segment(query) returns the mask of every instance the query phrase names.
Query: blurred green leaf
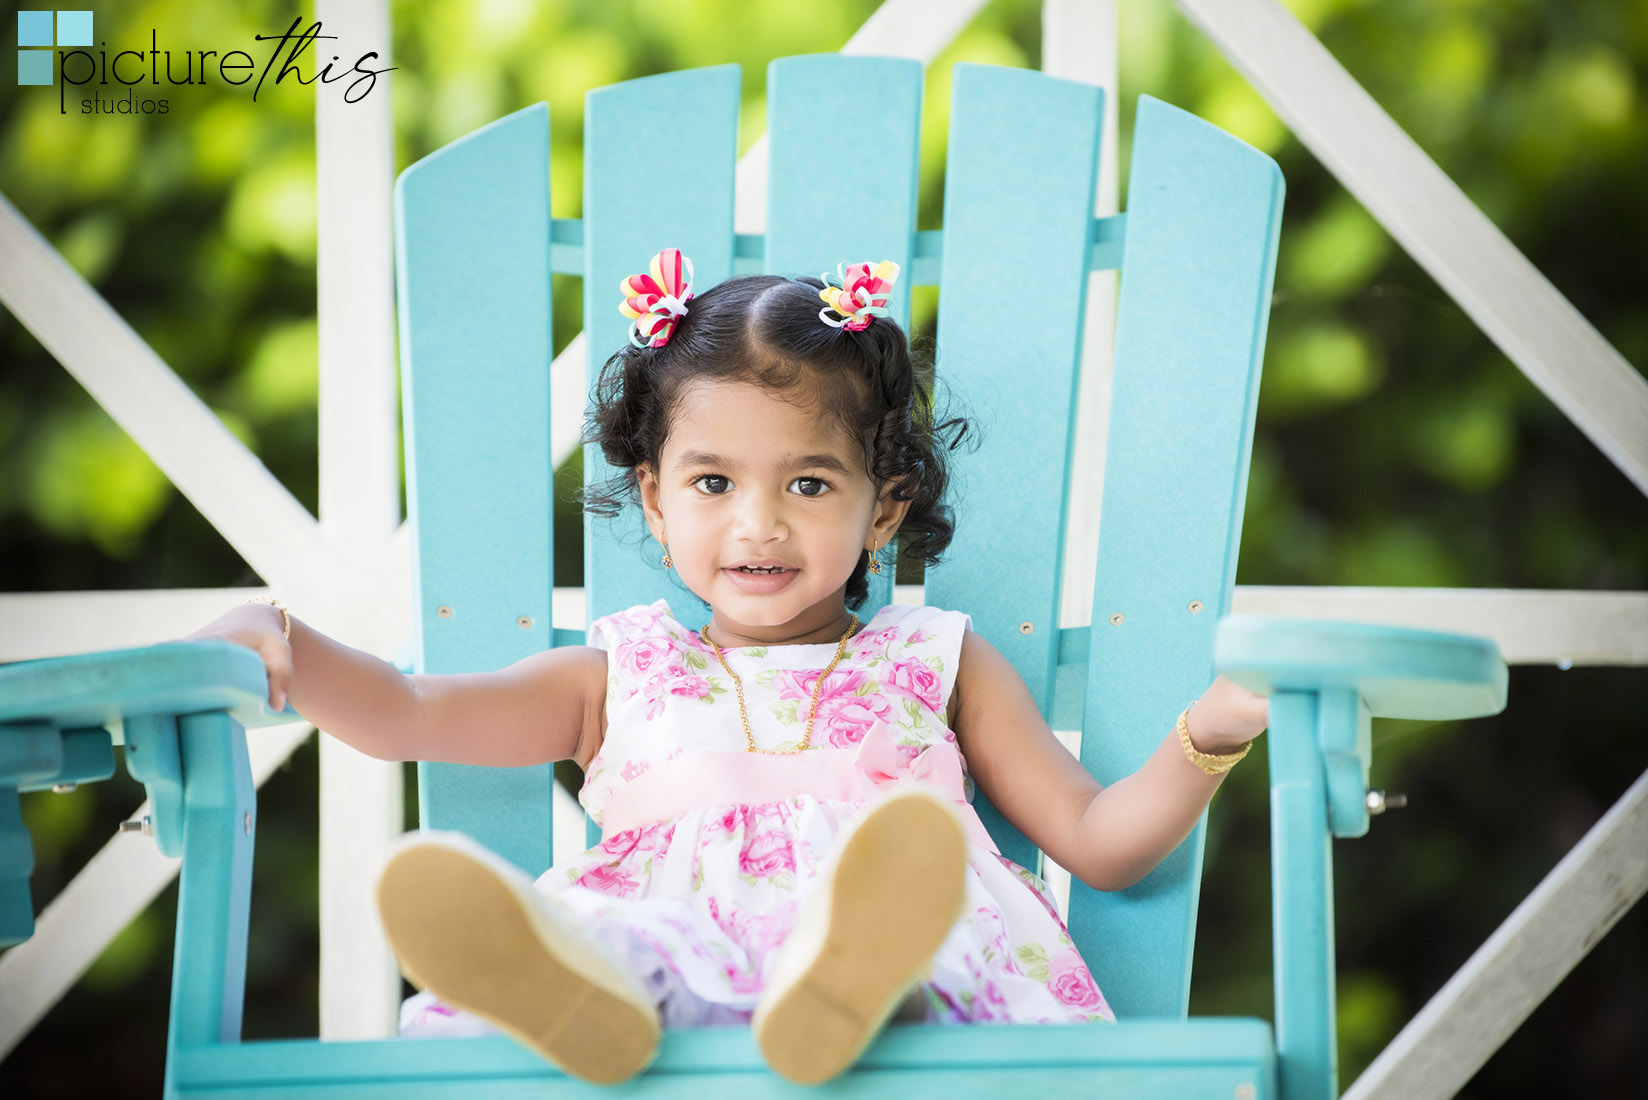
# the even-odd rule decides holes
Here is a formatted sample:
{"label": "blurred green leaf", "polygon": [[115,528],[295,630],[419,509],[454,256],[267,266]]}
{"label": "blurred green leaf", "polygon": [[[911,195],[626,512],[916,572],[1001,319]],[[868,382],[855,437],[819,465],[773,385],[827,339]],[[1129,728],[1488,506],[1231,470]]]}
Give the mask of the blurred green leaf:
{"label": "blurred green leaf", "polygon": [[141,974],[148,961],[171,937],[169,928],[163,927],[161,917],[152,910],[143,910],[122,929],[86,971],[80,981],[92,992],[106,994],[122,990]]}
{"label": "blurred green leaf", "polygon": [[253,252],[278,251],[294,262],[313,265],[316,255],[317,210],[315,149],[296,146],[263,158],[234,182],[231,190],[226,225],[231,240],[240,247]]}
{"label": "blurred green leaf", "polygon": [[65,230],[57,248],[65,260],[90,284],[96,285],[108,271],[124,241],[124,220],[114,208],[102,208],[87,213],[70,224]]}
{"label": "blurred green leaf", "polygon": [[27,468],[27,503],[34,517],[60,538],[87,538],[108,555],[123,559],[141,548],[143,536],[173,491],[169,482],[148,457],[100,408],[52,416],[44,433],[36,437],[36,455]]}
{"label": "blurred green leaf", "polygon": [[1505,401],[1490,393],[1449,393],[1426,407],[1412,429],[1414,448],[1414,465],[1465,492],[1479,491],[1499,483],[1511,467],[1515,456],[1514,424]]}
{"label": "blurred green leaf", "polygon": [[268,324],[245,372],[237,380],[236,399],[246,410],[255,409],[266,415],[286,415],[315,407],[318,400],[318,322],[314,317]]}
{"label": "blurred green leaf", "polygon": [[1352,1081],[1369,1064],[1404,1021],[1403,997],[1387,976],[1375,971],[1359,970],[1337,975],[1336,1005],[1339,1031],[1338,1042],[1341,1081]]}
{"label": "blurred green leaf", "polygon": [[1330,199],[1326,209],[1293,230],[1281,251],[1280,260],[1286,273],[1286,283],[1305,294],[1327,298],[1337,297],[1364,286],[1383,264],[1390,250],[1391,242],[1385,230],[1348,194],[1342,192]]}
{"label": "blurred green leaf", "polygon": [[1364,333],[1347,324],[1325,321],[1294,330],[1276,332],[1269,350],[1261,390],[1261,407],[1272,420],[1288,419],[1355,401],[1377,390],[1384,376],[1383,358]]}

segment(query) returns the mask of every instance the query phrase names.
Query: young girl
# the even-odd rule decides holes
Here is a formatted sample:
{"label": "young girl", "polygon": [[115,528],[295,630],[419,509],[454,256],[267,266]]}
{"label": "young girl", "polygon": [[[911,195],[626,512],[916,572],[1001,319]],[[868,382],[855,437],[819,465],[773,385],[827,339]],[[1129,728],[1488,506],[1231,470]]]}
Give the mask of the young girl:
{"label": "young girl", "polygon": [[969,804],[973,784],[1046,854],[1091,888],[1116,890],[1139,880],[1186,837],[1229,768],[1267,723],[1267,701],[1218,677],[1136,774],[1103,789],[1050,732],[1017,672],[960,611],[890,604],[859,618],[877,551],[899,535],[906,553],[935,562],[952,537],[944,453],[959,442],[965,422],[933,423],[931,397],[886,306],[897,265],[852,265],[833,278],[736,277],[693,297],[690,261],[668,248],[622,287],[632,340],[602,369],[588,434],[620,474],[584,503],[609,516],[635,495],[668,569],[707,607],[707,622],[692,630],[663,598],[593,620],[586,646],[549,649],[492,674],[409,677],[261,603],[237,609],[191,637],[222,636],[260,650],[269,666],[272,698],[373,756],[506,766],[573,758],[586,772],[579,800],[604,831],[600,844],[535,881],[462,836],[424,832],[404,837],[378,882],[379,911],[405,976],[422,990],[403,1011],[403,1034],[458,1034],[501,1028],[576,1076],[611,1083],[640,1072],[653,1057],[661,1028],[749,1022],[770,1065],[791,1081],[822,1082],[852,1064],[886,1020],[1053,1022],[1114,1019],[1037,875],[1000,856]]}

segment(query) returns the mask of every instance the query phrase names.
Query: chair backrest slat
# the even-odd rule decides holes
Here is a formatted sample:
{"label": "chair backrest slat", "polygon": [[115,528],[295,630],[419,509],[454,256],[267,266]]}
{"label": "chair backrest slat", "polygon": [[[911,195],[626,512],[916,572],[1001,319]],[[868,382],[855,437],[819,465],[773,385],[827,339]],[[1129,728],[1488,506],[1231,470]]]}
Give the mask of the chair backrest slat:
{"label": "chair backrest slat", "polygon": [[[412,525],[417,671],[443,674],[497,669],[550,645],[552,583],[548,371],[552,349],[547,109],[541,104],[516,112],[453,143],[404,172],[395,188],[399,308],[409,516]],[[420,811],[424,827],[465,830],[528,871],[539,872],[550,863],[550,767],[499,769],[423,763],[419,770]]]}
{"label": "chair backrest slat", "polygon": [[[694,264],[693,291],[698,294],[732,275],[734,252],[734,178],[740,83],[740,67],[730,64],[641,78],[592,91],[586,96],[584,197],[585,261],[584,313],[590,398],[605,360],[628,340],[630,321],[619,312],[619,286],[626,277],[647,271],[652,257],[664,247],[678,247]],[[631,508],[614,521],[586,518],[584,563],[587,621],[670,594],[672,610],[687,612],[677,592],[685,591],[663,570],[659,545],[648,533],[638,509]],[[597,445],[584,446],[585,485],[607,480],[615,473]]]}
{"label": "chair backrest slat", "polygon": [[[1033,72],[959,63],[954,74],[948,151],[938,335],[938,374],[963,395],[979,418],[979,449],[954,453],[957,533],[944,561],[926,572],[926,602],[969,612],[975,629],[1015,664],[1044,715],[1050,715],[1057,664],[1060,590],[1068,481],[1103,95],[1097,86],[1045,77]],[[979,795],[977,809],[1005,856],[1031,868],[1038,866],[1035,848]]]}
{"label": "chair backrest slat", "polygon": [[[1232,596],[1283,189],[1274,161],[1196,117],[1141,95],[1133,141],[1081,754],[1085,766],[1106,785],[1140,768],[1211,679],[1214,631]],[[1074,884],[1068,922],[1118,1016],[1184,1016],[1187,1004],[1203,833],[1202,825],[1139,885],[1103,895]]]}
{"label": "chair backrest slat", "polygon": [[[845,56],[833,53],[776,59],[768,69],[769,169],[765,271],[783,275],[836,273],[840,263],[895,261],[902,271],[889,304],[895,319],[907,327],[913,271],[911,263],[917,215],[918,161],[923,65],[910,59]],[[862,619],[892,600],[894,550],[877,549],[885,564],[880,574],[870,574]]]}

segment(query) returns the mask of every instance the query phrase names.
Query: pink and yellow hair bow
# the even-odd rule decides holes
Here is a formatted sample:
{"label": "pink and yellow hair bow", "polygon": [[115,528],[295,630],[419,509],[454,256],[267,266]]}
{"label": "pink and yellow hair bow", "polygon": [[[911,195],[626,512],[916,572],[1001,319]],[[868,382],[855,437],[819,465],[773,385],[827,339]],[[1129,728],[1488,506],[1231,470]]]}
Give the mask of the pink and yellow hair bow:
{"label": "pink and yellow hair bow", "polygon": [[619,309],[624,316],[634,319],[630,328],[630,341],[636,347],[662,347],[668,342],[679,320],[687,311],[686,304],[692,297],[693,264],[678,248],[665,248],[652,257],[649,274],[632,275],[621,282],[620,290],[624,297]]}
{"label": "pink and yellow hair bow", "polygon": [[[819,291],[821,299],[828,303],[828,309],[820,310],[819,317],[833,327],[856,331],[867,328],[874,317],[890,317],[888,305],[892,287],[900,271],[899,265],[892,261],[882,261],[872,266],[868,263],[838,265],[838,274],[822,273],[821,278],[827,285]],[[825,314],[834,311],[842,320],[833,320]]]}

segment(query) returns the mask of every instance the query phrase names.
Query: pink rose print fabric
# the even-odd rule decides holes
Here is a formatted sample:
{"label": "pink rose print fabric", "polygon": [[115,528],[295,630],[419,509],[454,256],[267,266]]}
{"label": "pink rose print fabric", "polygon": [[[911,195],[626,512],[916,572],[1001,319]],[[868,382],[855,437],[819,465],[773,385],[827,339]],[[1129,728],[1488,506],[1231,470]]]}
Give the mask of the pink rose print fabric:
{"label": "pink rose print fabric", "polygon": [[[841,831],[863,804],[799,796],[764,804],[713,807],[620,832],[538,879],[539,891],[578,914],[601,946],[640,975],[657,1000],[666,1028],[747,1022],[770,975],[775,954],[793,926],[798,906]],[[928,1022],[1066,1022],[1115,1019],[1068,934],[1045,882],[1029,871],[977,845],[970,847],[966,905],[922,989]],[[587,774],[579,800],[598,824],[613,793],[663,761],[694,752],[741,750],[746,743],[732,684],[708,647],[659,600],[594,620],[588,642],[608,652],[607,735]],[[848,644],[846,655],[823,683],[811,745],[820,748],[854,747],[878,720],[892,726],[899,755],[911,758],[936,741],[956,742],[944,720],[968,615],[932,607],[889,605],[876,612]],[[762,749],[795,748],[802,739],[813,690],[836,648],[830,644],[740,648],[723,652],[743,682],[752,731]],[[403,1035],[482,1034],[490,1027],[422,993],[403,1004]]]}

